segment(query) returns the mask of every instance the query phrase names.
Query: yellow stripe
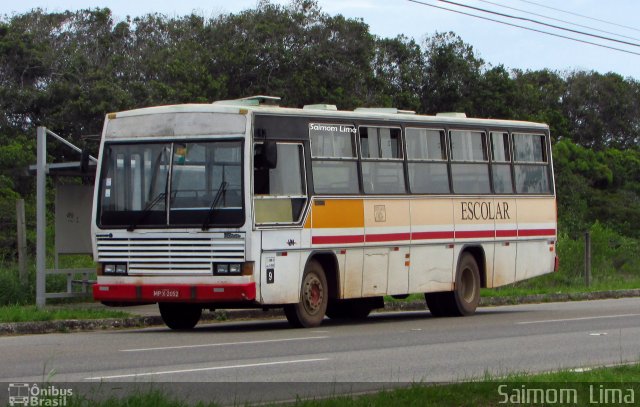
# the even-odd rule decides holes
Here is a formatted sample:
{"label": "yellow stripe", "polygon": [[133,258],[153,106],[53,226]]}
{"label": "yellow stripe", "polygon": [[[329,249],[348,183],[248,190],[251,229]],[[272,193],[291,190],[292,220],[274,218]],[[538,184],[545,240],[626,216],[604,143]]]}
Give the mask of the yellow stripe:
{"label": "yellow stripe", "polygon": [[313,228],[352,228],[363,227],[364,223],[364,207],[362,199],[347,199],[343,200],[331,199],[316,199],[312,207],[312,222]]}

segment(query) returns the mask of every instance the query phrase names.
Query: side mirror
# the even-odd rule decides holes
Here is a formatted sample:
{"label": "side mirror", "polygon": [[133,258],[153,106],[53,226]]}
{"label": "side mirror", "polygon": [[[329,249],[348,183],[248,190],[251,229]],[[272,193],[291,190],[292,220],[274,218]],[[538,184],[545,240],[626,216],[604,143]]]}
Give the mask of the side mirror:
{"label": "side mirror", "polygon": [[275,141],[270,140],[266,140],[263,144],[256,145],[255,158],[255,167],[262,168],[273,169],[277,167],[277,145]]}

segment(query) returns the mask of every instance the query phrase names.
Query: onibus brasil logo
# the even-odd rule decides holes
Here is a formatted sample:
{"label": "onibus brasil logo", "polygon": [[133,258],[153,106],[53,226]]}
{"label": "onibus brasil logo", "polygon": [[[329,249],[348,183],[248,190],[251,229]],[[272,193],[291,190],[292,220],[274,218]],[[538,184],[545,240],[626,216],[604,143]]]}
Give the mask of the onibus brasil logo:
{"label": "onibus brasil logo", "polygon": [[36,384],[31,385],[28,383],[11,383],[8,388],[9,396],[9,406],[23,406],[62,407],[67,405],[68,398],[73,395],[73,389],[67,388],[61,388],[54,385],[49,385],[41,387]]}

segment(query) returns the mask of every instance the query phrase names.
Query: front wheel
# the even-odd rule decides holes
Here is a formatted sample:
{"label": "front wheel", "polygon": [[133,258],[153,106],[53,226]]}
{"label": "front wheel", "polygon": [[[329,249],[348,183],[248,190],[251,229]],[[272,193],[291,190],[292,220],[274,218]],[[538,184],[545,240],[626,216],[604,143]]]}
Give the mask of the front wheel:
{"label": "front wheel", "polygon": [[159,303],[159,308],[161,316],[165,324],[170,328],[174,330],[189,330],[195,327],[201,318],[202,309],[199,305],[180,303]]}
{"label": "front wheel", "polygon": [[323,319],[327,309],[328,299],[328,287],[326,277],[322,267],[316,260],[310,260],[305,268],[302,280],[300,302],[296,304],[289,304],[284,307],[284,311],[288,321],[293,327],[301,327],[306,328],[319,326]]}

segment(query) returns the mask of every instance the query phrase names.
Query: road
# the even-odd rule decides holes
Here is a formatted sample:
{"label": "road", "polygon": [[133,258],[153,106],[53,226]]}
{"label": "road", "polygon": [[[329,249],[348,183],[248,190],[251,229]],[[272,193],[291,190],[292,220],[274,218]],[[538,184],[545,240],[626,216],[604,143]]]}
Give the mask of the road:
{"label": "road", "polygon": [[[196,395],[206,387],[224,401],[283,399],[293,398],[299,394],[364,390],[407,383],[452,381],[481,377],[487,373],[496,376],[517,372],[536,372],[579,367],[614,364],[640,360],[640,297],[611,300],[538,304],[480,308],[474,317],[433,319],[428,312],[377,313],[361,323],[326,321],[322,326],[312,329],[289,329],[285,320],[231,322],[200,325],[190,332],[174,332],[162,327],[134,330],[7,337],[0,338],[0,382],[71,382],[83,385],[98,384],[107,389],[119,388],[115,383],[150,383],[183,395]],[[223,382],[203,386],[197,382]]]}

